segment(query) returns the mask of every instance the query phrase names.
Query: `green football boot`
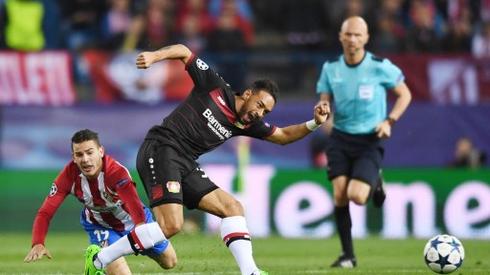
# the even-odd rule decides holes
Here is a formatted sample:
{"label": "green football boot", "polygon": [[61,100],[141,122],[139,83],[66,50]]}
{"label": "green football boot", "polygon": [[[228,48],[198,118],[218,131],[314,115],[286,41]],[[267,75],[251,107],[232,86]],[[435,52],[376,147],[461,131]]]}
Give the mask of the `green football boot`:
{"label": "green football boot", "polygon": [[92,244],[87,249],[85,253],[85,269],[84,274],[87,275],[104,275],[106,274],[104,270],[96,268],[93,261],[94,257],[101,249],[98,245]]}

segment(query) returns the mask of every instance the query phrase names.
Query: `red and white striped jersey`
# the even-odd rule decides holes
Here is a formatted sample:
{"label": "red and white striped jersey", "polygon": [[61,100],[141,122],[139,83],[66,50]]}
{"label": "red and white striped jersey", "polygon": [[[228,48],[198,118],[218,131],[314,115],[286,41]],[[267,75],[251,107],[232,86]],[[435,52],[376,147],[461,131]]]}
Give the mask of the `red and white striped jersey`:
{"label": "red and white striped jersey", "polygon": [[48,230],[50,220],[54,215],[58,208],[69,194],[73,195],[85,206],[83,218],[89,223],[96,224],[101,226],[119,231],[131,230],[135,225],[145,221],[145,216],[142,203],[138,195],[133,181],[127,169],[122,165],[109,156],[103,156],[103,167],[100,173],[96,179],[89,180],[83,175],[75,163],[72,161],[62,170],[55,180],[47,197],[38,212],[35,219],[33,229],[33,244],[43,243]]}

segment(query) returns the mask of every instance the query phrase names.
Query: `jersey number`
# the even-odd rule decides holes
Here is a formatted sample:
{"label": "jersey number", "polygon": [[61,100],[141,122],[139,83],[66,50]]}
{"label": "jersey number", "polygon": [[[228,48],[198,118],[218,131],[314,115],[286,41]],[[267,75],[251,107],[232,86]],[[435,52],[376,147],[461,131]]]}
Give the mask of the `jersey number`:
{"label": "jersey number", "polygon": [[201,176],[201,178],[208,178],[208,176],[207,176],[202,168],[199,167],[195,169],[199,170],[198,171],[202,173]]}
{"label": "jersey number", "polygon": [[109,237],[109,231],[107,230],[94,230],[94,233],[99,243],[100,242],[107,240]]}

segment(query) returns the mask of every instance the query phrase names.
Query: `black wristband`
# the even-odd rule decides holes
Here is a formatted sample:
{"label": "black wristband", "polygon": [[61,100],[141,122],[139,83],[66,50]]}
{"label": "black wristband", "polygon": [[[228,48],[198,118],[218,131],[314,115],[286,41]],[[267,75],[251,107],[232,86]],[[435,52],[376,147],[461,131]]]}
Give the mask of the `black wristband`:
{"label": "black wristband", "polygon": [[388,125],[393,126],[395,124],[396,120],[394,118],[390,117],[389,117],[385,120],[390,124]]}

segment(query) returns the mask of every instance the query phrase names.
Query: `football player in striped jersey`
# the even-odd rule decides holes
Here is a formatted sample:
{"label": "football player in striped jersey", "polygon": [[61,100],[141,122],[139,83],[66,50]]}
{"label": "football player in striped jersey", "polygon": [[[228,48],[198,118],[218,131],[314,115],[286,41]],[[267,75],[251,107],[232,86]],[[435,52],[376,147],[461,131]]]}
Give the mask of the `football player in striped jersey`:
{"label": "football player in striped jersey", "polygon": [[[132,274],[124,258],[118,256],[139,253],[149,256],[165,269],[171,268],[176,265],[176,254],[170,242],[166,239],[157,223],[153,220],[150,210],[141,202],[130,174],[124,166],[111,157],[105,154],[104,148],[100,143],[97,132],[86,129],[78,131],[74,134],[71,141],[72,159],[57,176],[53,183],[49,194],[38,211],[34,221],[32,233],[32,248],[23,261],[32,262],[40,259],[44,256],[51,258],[51,254],[45,245],[45,239],[48,232],[49,223],[59,207],[68,195],[73,195],[84,206],[81,212],[81,224],[88,235],[91,245],[87,252],[92,258],[96,253],[99,258],[110,264],[104,267],[108,274]],[[94,270],[88,273],[98,274]],[[101,246],[106,248],[101,251]]]}

